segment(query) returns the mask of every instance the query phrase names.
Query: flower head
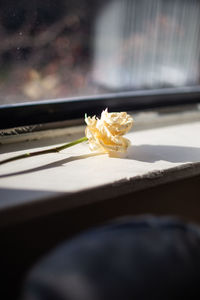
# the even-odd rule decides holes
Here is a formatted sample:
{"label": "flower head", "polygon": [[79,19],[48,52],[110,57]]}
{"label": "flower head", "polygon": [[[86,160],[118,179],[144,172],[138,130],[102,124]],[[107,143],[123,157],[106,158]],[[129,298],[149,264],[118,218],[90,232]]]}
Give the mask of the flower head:
{"label": "flower head", "polygon": [[127,133],[131,128],[133,124],[133,118],[125,112],[115,113],[109,113],[107,109],[102,112],[100,120],[96,116],[90,117],[85,116],[85,121],[87,125],[85,132],[86,136],[89,141],[91,151],[98,151],[106,153],[117,152],[125,152],[130,144],[130,141],[122,136]]}

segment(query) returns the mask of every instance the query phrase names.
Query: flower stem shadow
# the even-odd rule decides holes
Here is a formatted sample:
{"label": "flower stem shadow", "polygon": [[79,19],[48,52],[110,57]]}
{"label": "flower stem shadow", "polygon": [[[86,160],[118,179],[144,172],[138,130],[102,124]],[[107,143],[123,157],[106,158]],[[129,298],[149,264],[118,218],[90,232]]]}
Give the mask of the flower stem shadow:
{"label": "flower stem shadow", "polygon": [[25,174],[37,172],[42,170],[54,168],[59,167],[67,163],[78,160],[84,159],[95,156],[102,155],[102,153],[92,153],[88,154],[76,156],[73,156],[54,162],[41,166],[33,168],[26,170],[24,170],[16,172],[9,173],[1,175],[0,174],[0,178],[4,178],[12,176],[23,175]]}

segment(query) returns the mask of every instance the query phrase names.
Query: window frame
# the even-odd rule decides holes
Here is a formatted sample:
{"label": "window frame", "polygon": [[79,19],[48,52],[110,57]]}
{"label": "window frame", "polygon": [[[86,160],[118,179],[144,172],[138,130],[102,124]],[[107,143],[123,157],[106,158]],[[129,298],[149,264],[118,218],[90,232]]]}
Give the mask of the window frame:
{"label": "window frame", "polygon": [[0,129],[6,129],[39,124],[50,123],[83,118],[85,113],[89,115],[98,115],[103,109],[107,108],[111,111],[134,111],[150,109],[158,107],[166,107],[170,106],[200,103],[200,86],[193,86],[191,87],[165,88],[161,89],[145,90],[113,93],[101,95],[79,97],[60,99],[45,100],[34,102],[21,103],[4,105],[0,106]]}

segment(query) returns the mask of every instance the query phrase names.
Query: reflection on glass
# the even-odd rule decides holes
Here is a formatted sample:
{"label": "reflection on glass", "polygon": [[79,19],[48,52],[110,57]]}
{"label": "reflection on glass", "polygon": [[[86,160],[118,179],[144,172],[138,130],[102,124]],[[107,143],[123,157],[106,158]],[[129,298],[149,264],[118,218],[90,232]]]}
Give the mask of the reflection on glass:
{"label": "reflection on glass", "polygon": [[75,96],[92,95],[117,91],[190,85],[199,85],[199,45],[200,39],[199,34],[200,4],[199,0],[139,0],[101,0],[82,0],[78,1],[64,0],[31,1],[21,0],[16,2],[9,0],[0,2],[0,104],[70,97]]}
{"label": "reflection on glass", "polygon": [[152,1],[146,0],[139,1],[125,0],[112,1],[104,6],[98,16],[96,24],[95,45],[94,76],[98,82],[105,86],[110,87],[114,89],[133,88],[173,86],[185,85],[198,83],[199,71],[198,58],[199,60],[199,37],[200,3],[196,1],[188,1],[178,0],[168,1],[156,0]]}

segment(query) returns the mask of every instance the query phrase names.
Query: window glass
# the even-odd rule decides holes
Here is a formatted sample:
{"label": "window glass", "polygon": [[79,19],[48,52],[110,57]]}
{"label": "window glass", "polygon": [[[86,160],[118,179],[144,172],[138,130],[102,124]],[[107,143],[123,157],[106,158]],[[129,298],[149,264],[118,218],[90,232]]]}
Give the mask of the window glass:
{"label": "window glass", "polygon": [[7,0],[0,3],[0,104],[4,104],[81,96],[101,94],[123,91],[135,91],[133,90],[199,85],[199,80],[200,2],[196,0],[109,0],[67,0],[34,0],[30,1],[22,0]]}

